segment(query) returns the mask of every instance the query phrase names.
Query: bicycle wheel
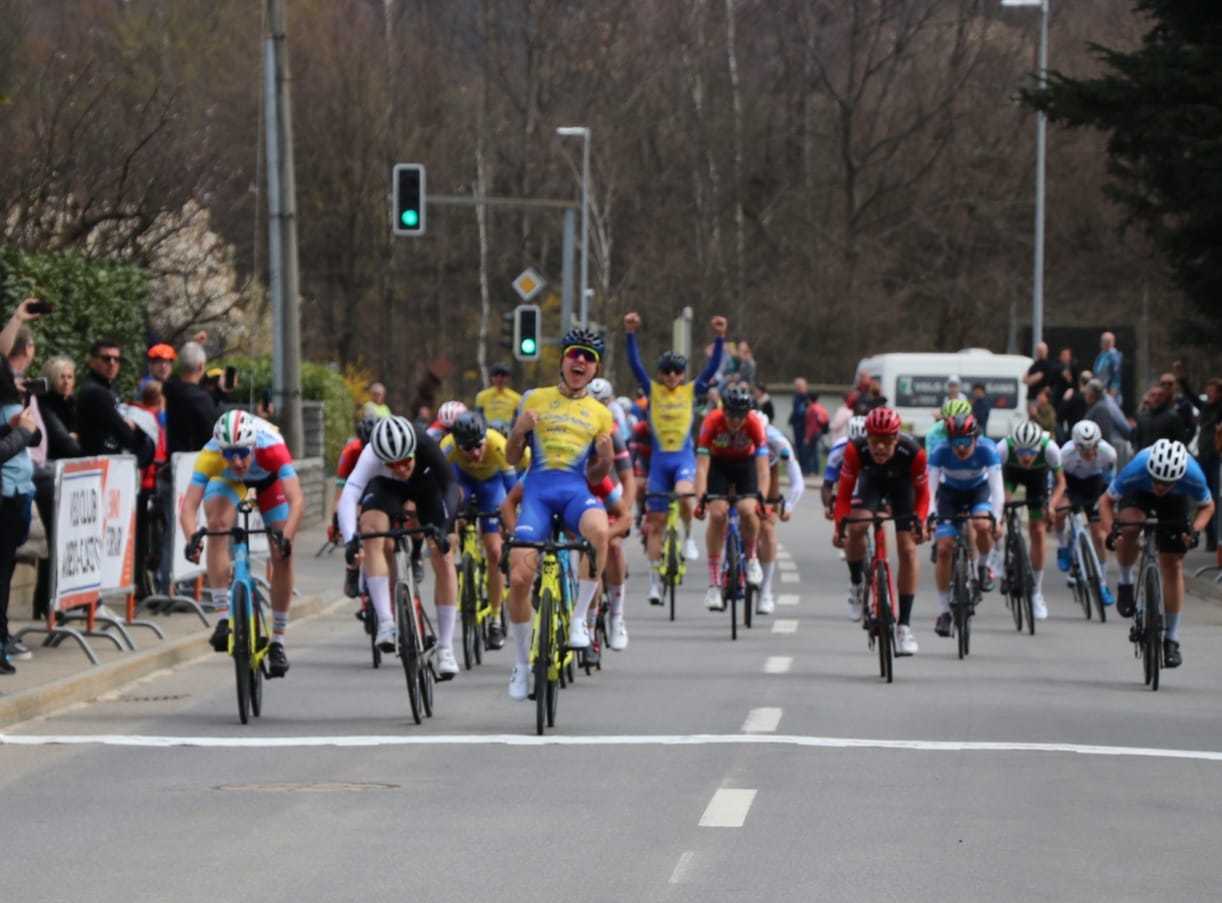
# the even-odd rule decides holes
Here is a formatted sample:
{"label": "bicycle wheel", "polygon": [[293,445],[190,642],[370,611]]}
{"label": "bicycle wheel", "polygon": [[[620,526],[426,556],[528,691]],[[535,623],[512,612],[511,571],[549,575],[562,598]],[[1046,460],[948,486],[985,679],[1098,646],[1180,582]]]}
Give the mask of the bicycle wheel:
{"label": "bicycle wheel", "polygon": [[875,590],[875,597],[877,608],[878,642],[880,665],[880,675],[888,684],[893,682],[894,630],[889,592],[888,572],[881,568],[876,568],[874,576]]}
{"label": "bicycle wheel", "polygon": [[1145,598],[1145,640],[1144,657],[1147,663],[1148,684],[1153,692],[1159,690],[1162,659],[1162,641],[1163,625],[1161,580],[1156,565],[1150,564],[1143,573],[1143,586]]}
{"label": "bicycle wheel", "polygon": [[1087,577],[1090,593],[1093,598],[1100,623],[1106,623],[1106,609],[1103,596],[1103,582],[1098,558],[1093,547],[1089,545],[1089,538],[1087,538],[1088,552],[1084,558],[1086,563]]}
{"label": "bicycle wheel", "polygon": [[[265,619],[263,615],[264,607],[261,594],[256,589],[255,594],[255,605],[252,620],[254,626],[253,649],[260,652],[266,649],[269,643]],[[251,686],[251,712],[256,717],[260,717],[262,709],[264,677],[263,665],[261,661],[258,665],[252,669]]]}
{"label": "bicycle wheel", "polygon": [[723,574],[723,601],[728,602],[731,618],[731,628],[732,640],[736,640],[738,629],[737,607],[739,592],[739,569],[740,565],[736,543],[731,538],[726,544],[726,564]]}
{"label": "bicycle wheel", "polygon": [[433,714],[434,702],[434,692],[437,678],[432,665],[432,658],[427,653],[436,646],[434,630],[418,597],[415,606],[420,628],[420,636],[424,638],[422,648],[425,653],[419,659],[421,696],[425,716],[431,718]]}
{"label": "bicycle wheel", "polygon": [[669,597],[669,620],[673,622],[675,618],[675,599],[679,568],[678,555],[678,541],[676,532],[672,527],[666,534],[665,558],[667,573],[665,578]]}
{"label": "bicycle wheel", "polygon": [[475,635],[477,630],[474,567],[474,563],[470,556],[464,555],[460,575],[460,606],[464,670],[471,670],[476,662],[476,652],[474,647],[478,640]]}
{"label": "bicycle wheel", "polygon": [[419,663],[422,651],[419,638],[413,618],[413,604],[409,588],[406,583],[398,582],[395,591],[395,610],[398,633],[399,656],[403,666],[412,716],[417,725],[423,721]]}
{"label": "bicycle wheel", "polygon": [[533,663],[534,681],[534,694],[536,706],[536,733],[542,735],[547,724],[548,708],[549,669],[553,655],[552,649],[554,633],[554,612],[555,600],[551,590],[545,590],[540,593],[538,601],[538,618],[535,641],[535,659]]}
{"label": "bicycle wheel", "polygon": [[382,654],[376,642],[376,636],[378,623],[376,611],[367,595],[363,595],[361,599],[364,607],[363,616],[364,629],[369,638],[372,666],[375,670],[381,667]]}
{"label": "bicycle wheel", "polygon": [[1075,579],[1075,594],[1083,608],[1086,619],[1092,621],[1094,604],[1093,596],[1094,588],[1091,583],[1088,561],[1093,551],[1088,534],[1084,531],[1078,533],[1075,547],[1072,551],[1074,560],[1072,571]]}
{"label": "bicycle wheel", "polygon": [[1020,589],[1021,582],[1019,576],[1020,572],[1013,544],[1007,535],[1004,567],[1005,575],[1007,604],[1010,609],[1017,631],[1021,633],[1023,626],[1023,608]]}
{"label": "bicycle wheel", "polygon": [[239,718],[242,724],[248,724],[250,706],[252,677],[251,656],[251,640],[249,634],[249,617],[250,605],[247,585],[240,583],[235,583],[230,590],[233,595],[233,604],[231,608],[230,629],[232,633],[233,653]]}
{"label": "bicycle wheel", "polygon": [[752,623],[753,611],[758,591],[759,590],[748,582],[745,587],[743,604],[744,626],[749,629],[752,627]]}
{"label": "bicycle wheel", "polygon": [[1020,600],[1029,635],[1035,635],[1035,621],[1033,612],[1034,578],[1031,569],[1026,541],[1021,533],[1016,533],[1016,556],[1018,567],[1017,573],[1019,577]]}
{"label": "bicycle wheel", "polygon": [[969,615],[970,601],[969,572],[970,566],[965,548],[959,547],[953,577],[953,587],[952,604],[954,611],[953,618],[956,630],[958,658],[962,659],[969,654]]}

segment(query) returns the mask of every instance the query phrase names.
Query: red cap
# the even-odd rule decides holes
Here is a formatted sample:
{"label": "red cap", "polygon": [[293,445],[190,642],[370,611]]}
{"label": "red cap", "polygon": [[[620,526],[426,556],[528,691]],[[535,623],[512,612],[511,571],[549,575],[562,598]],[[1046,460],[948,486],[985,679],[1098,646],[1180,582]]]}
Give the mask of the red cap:
{"label": "red cap", "polygon": [[147,354],[148,360],[162,360],[175,361],[177,356],[175,351],[169,344],[159,343],[149,348]]}

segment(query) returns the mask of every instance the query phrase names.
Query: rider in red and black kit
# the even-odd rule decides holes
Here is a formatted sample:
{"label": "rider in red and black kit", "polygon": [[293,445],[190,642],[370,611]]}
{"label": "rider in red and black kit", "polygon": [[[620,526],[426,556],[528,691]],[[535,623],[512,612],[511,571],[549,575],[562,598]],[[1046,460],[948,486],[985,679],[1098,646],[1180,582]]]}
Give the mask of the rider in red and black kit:
{"label": "rider in red and black kit", "polygon": [[844,524],[856,516],[854,509],[875,511],[888,507],[894,517],[899,557],[898,580],[899,614],[897,634],[897,655],[912,655],[918,650],[910,628],[910,620],[919,574],[919,565],[916,546],[923,541],[930,500],[925,451],[916,440],[900,431],[900,417],[893,409],[882,407],[873,409],[865,420],[866,435],[845,445],[834,514],[835,522],[834,544],[845,548],[851,583],[849,602],[851,616],[857,621],[862,615],[862,584],[867,532],[872,526],[867,522]]}

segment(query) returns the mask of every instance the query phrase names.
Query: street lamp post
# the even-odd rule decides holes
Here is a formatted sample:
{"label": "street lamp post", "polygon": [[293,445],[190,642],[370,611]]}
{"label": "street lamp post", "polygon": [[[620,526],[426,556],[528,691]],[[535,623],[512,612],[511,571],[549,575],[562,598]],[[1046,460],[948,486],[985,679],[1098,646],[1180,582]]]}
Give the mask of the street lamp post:
{"label": "street lamp post", "polygon": [[591,133],[589,126],[558,127],[556,133],[563,137],[581,137],[583,141],[583,156],[581,198],[581,247],[580,270],[580,325],[587,326],[589,317],[588,262],[588,208],[589,186],[590,142]]}
{"label": "street lamp post", "polygon": [[[1036,208],[1035,220],[1032,328],[1032,350],[1042,340],[1044,293],[1045,197],[1046,167],[1046,113],[1041,109],[1037,115]],[[1041,88],[1046,84],[1047,68],[1048,25],[1051,0],[1001,0],[1002,7],[1039,7],[1041,11],[1041,25],[1039,49],[1039,77]]]}

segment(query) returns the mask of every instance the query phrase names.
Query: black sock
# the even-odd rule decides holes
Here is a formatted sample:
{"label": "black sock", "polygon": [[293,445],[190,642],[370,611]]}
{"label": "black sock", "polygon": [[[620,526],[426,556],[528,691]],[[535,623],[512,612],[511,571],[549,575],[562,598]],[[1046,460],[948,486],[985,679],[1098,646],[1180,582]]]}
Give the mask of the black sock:
{"label": "black sock", "polygon": [[864,563],[860,561],[851,562],[847,562],[850,575],[851,583],[857,585],[862,582]]}
{"label": "black sock", "polygon": [[899,624],[903,626],[909,626],[911,613],[914,602],[915,595],[902,593],[899,596]]}

